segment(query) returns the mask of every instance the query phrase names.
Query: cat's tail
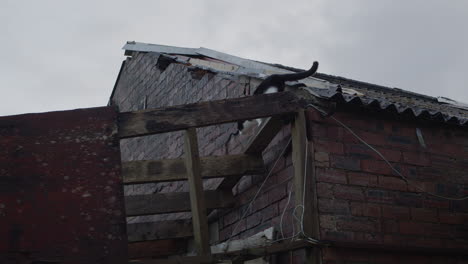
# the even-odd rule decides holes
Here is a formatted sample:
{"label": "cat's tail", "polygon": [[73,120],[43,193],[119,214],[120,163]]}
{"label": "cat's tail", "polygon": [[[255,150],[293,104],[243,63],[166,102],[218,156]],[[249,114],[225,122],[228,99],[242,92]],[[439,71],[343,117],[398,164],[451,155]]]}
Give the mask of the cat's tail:
{"label": "cat's tail", "polygon": [[296,73],[286,74],[282,74],[277,76],[280,78],[284,81],[293,81],[300,80],[306,78],[315,74],[318,68],[319,63],[316,61],[315,60],[312,66],[309,70]]}

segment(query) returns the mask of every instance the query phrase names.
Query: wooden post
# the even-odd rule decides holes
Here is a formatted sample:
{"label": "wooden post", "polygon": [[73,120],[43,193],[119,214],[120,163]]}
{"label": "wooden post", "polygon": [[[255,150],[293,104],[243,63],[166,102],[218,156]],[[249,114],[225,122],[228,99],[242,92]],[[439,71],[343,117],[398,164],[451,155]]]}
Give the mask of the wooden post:
{"label": "wooden post", "polygon": [[190,128],[185,131],[184,143],[185,151],[185,166],[186,166],[190,197],[192,217],[193,229],[196,248],[199,256],[206,256],[211,254],[209,242],[209,233],[205,202],[205,197],[203,189],[203,184],[201,174],[201,170],[196,130],[195,128]]}
{"label": "wooden post", "polygon": [[[316,194],[315,191],[315,178],[314,153],[313,144],[308,143],[306,133],[306,123],[304,110],[300,110],[297,115],[293,123],[291,132],[292,136],[292,158],[294,169],[294,180],[295,202],[296,206],[300,205],[304,206],[304,214],[302,218],[301,217],[302,210],[297,209],[296,214],[298,218],[303,220],[302,227],[300,222],[297,222],[296,226],[296,230],[302,230],[306,236],[318,239],[319,237]],[[305,253],[306,263],[321,263],[321,254],[320,249],[307,249]]]}
{"label": "wooden post", "polygon": [[[308,200],[304,198],[305,185],[306,161],[306,146],[307,142],[306,135],[305,118],[304,111],[302,110],[298,112],[296,117],[292,125],[292,158],[294,169],[294,180],[295,206],[299,206],[300,205],[304,206],[304,212],[308,211],[308,203],[303,205],[303,202],[308,202]],[[295,212],[299,219],[303,219],[301,217],[302,208],[298,208]],[[302,228],[301,224],[298,220],[296,223],[296,230],[301,230]],[[307,234],[305,230],[308,225],[304,215],[304,228],[303,232]]]}

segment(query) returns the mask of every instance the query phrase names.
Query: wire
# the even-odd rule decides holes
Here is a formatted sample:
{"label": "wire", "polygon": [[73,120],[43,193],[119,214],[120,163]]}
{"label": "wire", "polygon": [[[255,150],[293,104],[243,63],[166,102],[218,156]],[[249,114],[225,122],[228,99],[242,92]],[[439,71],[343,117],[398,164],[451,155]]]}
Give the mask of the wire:
{"label": "wire", "polygon": [[226,249],[226,252],[229,247],[229,243],[232,238],[234,235],[241,222],[241,220],[243,220],[250,210],[253,203],[256,199],[259,194],[270,176],[273,170],[276,166],[278,162],[285,152],[292,140],[292,138],[290,138],[288,142],[283,149],[280,154],[275,161],[261,185],[251,201],[241,217],[234,228],[231,234],[231,235],[226,242],[225,241],[226,245],[225,251]]}
{"label": "wire", "polygon": [[[460,201],[468,199],[468,196],[460,197],[461,198],[453,197],[448,197],[429,192],[410,182],[410,180],[401,173],[386,159],[384,155],[379,152],[379,151],[369,144],[355,133],[353,130],[343,123],[334,117],[332,116],[327,116],[342,126],[347,130],[362,143],[379,155],[389,167],[409,185],[413,186],[415,189],[422,193],[425,193],[432,196],[443,199],[456,201]],[[326,116],[326,113],[312,104],[310,104],[306,106],[306,108],[310,106],[318,111],[323,115]]]}

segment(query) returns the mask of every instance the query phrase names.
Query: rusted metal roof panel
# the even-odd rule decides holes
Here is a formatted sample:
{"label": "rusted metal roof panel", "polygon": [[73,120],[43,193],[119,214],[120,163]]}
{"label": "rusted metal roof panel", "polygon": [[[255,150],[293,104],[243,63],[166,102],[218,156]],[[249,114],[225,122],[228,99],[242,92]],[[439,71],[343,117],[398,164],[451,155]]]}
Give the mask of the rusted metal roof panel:
{"label": "rusted metal roof panel", "polygon": [[89,109],[0,117],[0,263],[63,263],[83,264],[94,263],[127,263],[127,243],[125,217],[120,170],[120,154],[116,123],[117,115],[113,108],[103,107]]}

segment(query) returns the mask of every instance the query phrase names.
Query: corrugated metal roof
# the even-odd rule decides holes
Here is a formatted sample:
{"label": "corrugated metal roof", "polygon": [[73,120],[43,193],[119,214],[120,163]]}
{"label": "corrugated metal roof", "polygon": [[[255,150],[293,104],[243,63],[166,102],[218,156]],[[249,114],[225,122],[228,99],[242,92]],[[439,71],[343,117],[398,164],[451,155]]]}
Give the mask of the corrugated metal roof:
{"label": "corrugated metal roof", "polygon": [[[318,73],[312,78],[310,77],[300,81],[309,87],[311,92],[320,97],[349,105],[355,105],[376,108],[401,114],[409,114],[431,120],[464,126],[468,124],[468,105],[446,98],[437,98],[395,88],[391,88],[322,73]],[[206,48],[184,48],[133,42],[128,42],[123,48],[127,51],[146,52],[154,52],[173,55],[183,55],[181,59],[189,62],[195,66],[221,72],[227,72],[234,74],[253,76],[261,78],[274,73],[296,72],[303,70],[276,64],[270,64],[242,58]]]}

